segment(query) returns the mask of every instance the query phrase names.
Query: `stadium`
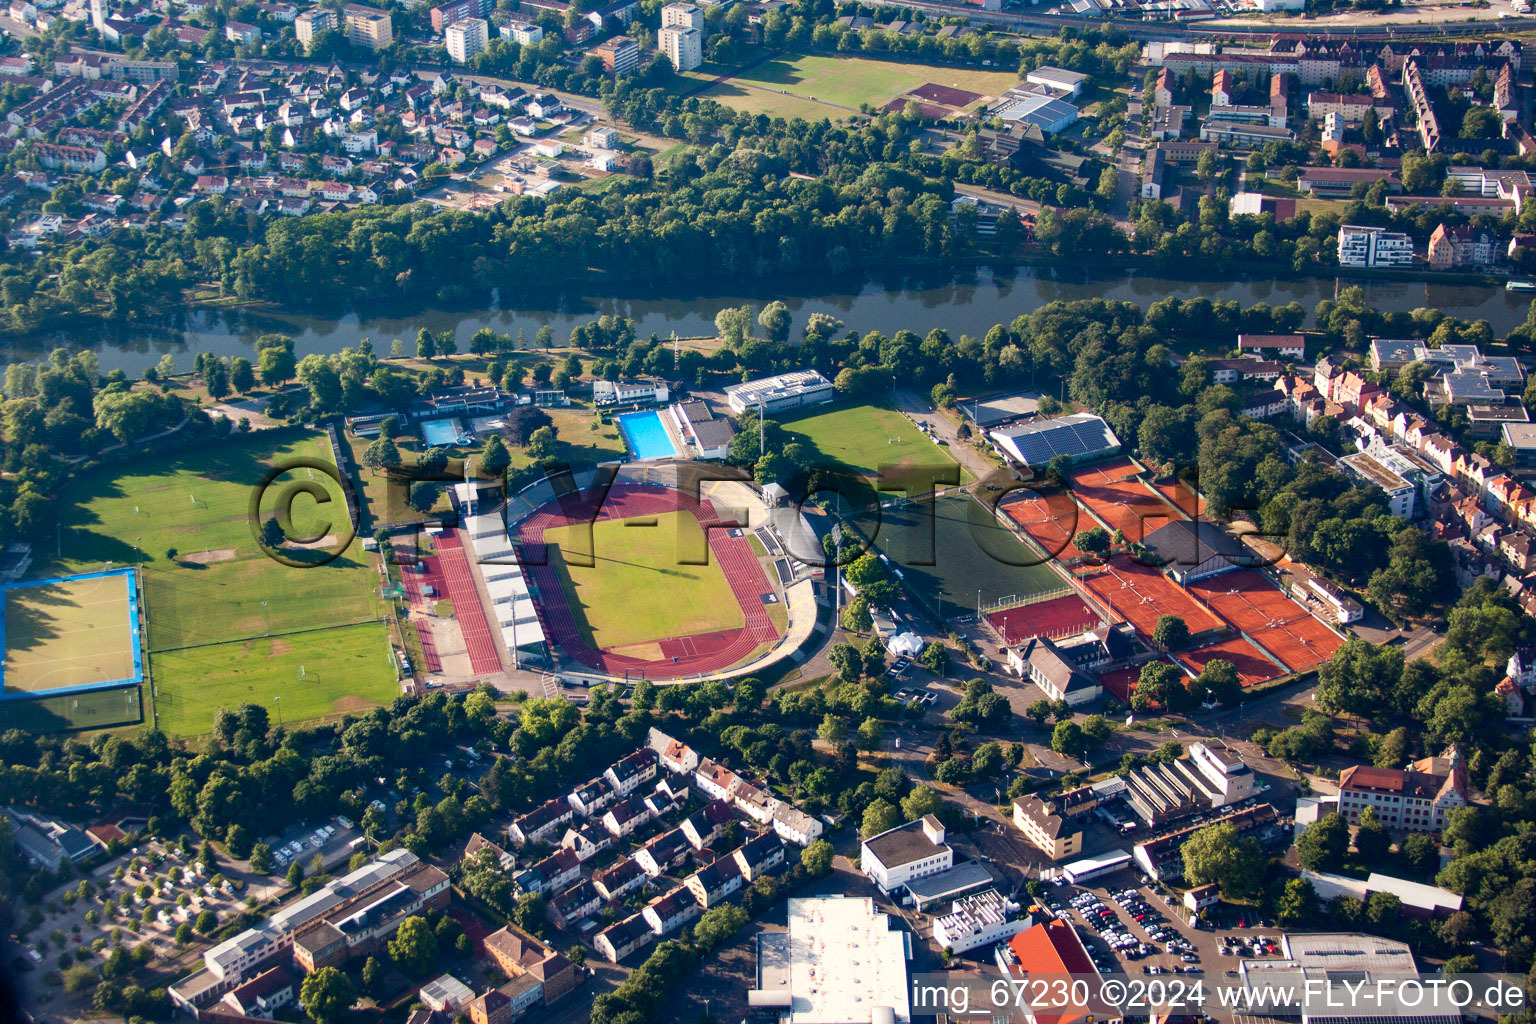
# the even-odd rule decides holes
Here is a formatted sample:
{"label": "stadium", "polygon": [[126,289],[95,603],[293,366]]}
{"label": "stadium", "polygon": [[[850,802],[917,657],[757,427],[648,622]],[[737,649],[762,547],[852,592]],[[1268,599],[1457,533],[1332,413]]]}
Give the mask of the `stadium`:
{"label": "stadium", "polygon": [[567,680],[691,681],[765,669],[805,641],[815,623],[815,605],[809,569],[775,553],[781,550],[764,524],[768,514],[753,488],[737,481],[699,480],[692,465],[634,463],[536,483],[508,500],[505,518],[488,509],[472,508],[466,529],[487,586],[494,622],[508,651]]}

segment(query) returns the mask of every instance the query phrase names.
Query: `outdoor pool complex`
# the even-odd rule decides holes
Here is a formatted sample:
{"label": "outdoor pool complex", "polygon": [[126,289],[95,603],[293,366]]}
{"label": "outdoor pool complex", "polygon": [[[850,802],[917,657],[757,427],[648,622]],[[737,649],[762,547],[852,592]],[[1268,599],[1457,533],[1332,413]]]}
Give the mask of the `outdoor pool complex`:
{"label": "outdoor pool complex", "polygon": [[459,425],[455,420],[449,419],[422,422],[421,428],[424,439],[427,445],[431,447],[444,447],[451,446],[457,443],[461,433]]}
{"label": "outdoor pool complex", "polygon": [[645,460],[670,457],[677,455],[676,449],[657,411],[628,412],[618,417],[618,425],[636,460]]}

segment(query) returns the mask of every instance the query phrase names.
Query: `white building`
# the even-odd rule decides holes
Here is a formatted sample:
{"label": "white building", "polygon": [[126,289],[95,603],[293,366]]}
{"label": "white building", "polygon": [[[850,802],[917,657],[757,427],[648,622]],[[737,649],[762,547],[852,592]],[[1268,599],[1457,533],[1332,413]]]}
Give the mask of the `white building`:
{"label": "white building", "polygon": [[1214,793],[1211,806],[1215,807],[1241,802],[1254,796],[1258,790],[1254,773],[1239,755],[1229,750],[1217,750],[1204,743],[1192,743],[1189,749],[1189,760]]}
{"label": "white building", "polygon": [[1339,465],[1350,476],[1365,485],[1376,484],[1384,491],[1389,501],[1390,514],[1406,519],[1414,518],[1416,489],[1412,483],[1384,464],[1373,455],[1365,452],[1360,452],[1340,458]]}
{"label": "white building", "polygon": [[1020,908],[1009,901],[994,889],[989,889],[955,901],[951,913],[937,919],[933,927],[933,937],[940,947],[954,953],[961,953],[1008,939],[1030,925],[1029,918],[1011,919]]}
{"label": "white building", "polygon": [[483,18],[468,18],[448,25],[444,31],[445,43],[448,52],[453,62],[461,64],[466,63],[469,59],[485,50],[488,40],[488,23]]}
{"label": "white building", "polygon": [[911,1019],[907,973],[910,951],[907,933],[892,927],[888,916],[875,911],[873,899],[836,896],[788,900],[788,929],[780,933],[764,933],[759,940],[758,988],[748,991],[748,1003],[758,1015],[777,1014],[781,1024],[907,1024]]}
{"label": "white building", "polygon": [[702,32],[696,28],[680,26],[666,26],[659,30],[657,36],[658,48],[671,62],[678,72],[693,70],[702,64]]}
{"label": "white building", "polygon": [[1389,231],[1379,227],[1342,225],[1338,240],[1338,262],[1343,266],[1366,268],[1386,266],[1408,266],[1413,262],[1413,241],[1406,233]]}
{"label": "white building", "polygon": [[1335,585],[1319,577],[1312,577],[1307,581],[1306,589],[1327,607],[1337,623],[1344,624],[1359,621],[1363,616],[1363,606]]}
{"label": "white building", "polygon": [[832,383],[816,370],[803,370],[759,379],[728,387],[725,391],[727,401],[734,413],[739,416],[749,408],[761,408],[765,415],[831,402],[836,397]]}
{"label": "white building", "polygon": [[593,382],[594,403],[599,406],[610,406],[649,403],[667,403],[670,392],[665,381],[654,379],[622,379],[617,381],[597,380]]}
{"label": "white building", "polygon": [[946,844],[944,826],[931,814],[862,841],[860,868],[882,891],[889,893],[903,886],[910,880],[940,873],[954,866],[953,850]]}
{"label": "white building", "polygon": [[661,23],[663,28],[672,27],[694,28],[702,34],[705,30],[705,18],[699,7],[690,3],[672,3],[663,6],[661,13],[662,19]]}

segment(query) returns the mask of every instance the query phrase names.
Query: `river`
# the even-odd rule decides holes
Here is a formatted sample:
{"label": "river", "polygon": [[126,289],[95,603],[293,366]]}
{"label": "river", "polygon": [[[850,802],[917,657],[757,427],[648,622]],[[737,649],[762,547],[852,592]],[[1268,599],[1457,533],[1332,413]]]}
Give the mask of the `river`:
{"label": "river", "polygon": [[[1208,279],[1053,268],[979,269],[939,282],[909,277],[877,277],[825,291],[808,282],[753,289],[723,287],[715,294],[666,297],[653,292],[596,296],[573,293],[472,309],[424,309],[409,315],[320,315],[259,310],[193,310],[165,322],[70,332],[20,340],[0,348],[0,361],[36,360],[56,346],[96,348],[104,369],[121,368],[135,377],[169,351],[176,357],[178,370],[189,370],[195,352],[251,356],[258,335],[277,332],[295,337],[297,354],[332,353],[371,337],[377,354],[387,355],[392,339],[402,338],[411,354],[419,327],[439,332],[454,328],[461,352],[474,332],[483,327],[513,335],[524,329],[530,345],[537,328],[548,323],[562,343],[572,327],[608,313],[634,318],[640,336],[697,336],[713,332],[713,316],[723,307],[783,299],[794,314],[794,337],[810,312],[827,312],[859,332],[909,329],[921,335],[935,327],[976,335],[1051,301],[1099,297],[1132,301],[1144,308],[1168,295],[1282,305],[1296,299],[1311,313],[1317,302],[1334,294],[1335,280],[1330,277]],[[1533,296],[1493,287],[1395,281],[1363,282],[1346,280],[1342,284],[1363,283],[1368,304],[1388,312],[1430,306],[1462,318],[1489,320],[1497,337],[1523,322]]]}

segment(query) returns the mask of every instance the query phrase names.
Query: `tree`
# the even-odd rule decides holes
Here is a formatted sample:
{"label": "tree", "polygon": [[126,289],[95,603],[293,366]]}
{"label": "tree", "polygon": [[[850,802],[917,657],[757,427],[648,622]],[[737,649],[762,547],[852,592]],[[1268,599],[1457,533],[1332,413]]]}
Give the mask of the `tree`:
{"label": "tree", "polygon": [[363,992],[371,997],[377,997],[381,992],[383,969],[377,958],[369,955],[361,968],[360,977]]}
{"label": "tree", "polygon": [[842,625],[845,630],[858,633],[868,633],[873,627],[873,622],[867,601],[862,595],[853,599],[844,609],[842,615]]}
{"label": "tree", "polygon": [[950,662],[948,648],[943,644],[937,641],[933,641],[927,644],[919,656],[918,661],[933,674],[941,677],[948,674]]}
{"label": "tree", "polygon": [[376,473],[381,469],[400,465],[402,461],[400,452],[395,442],[381,435],[365,448],[361,462],[372,471]]}
{"label": "tree", "polygon": [[1042,699],[1037,699],[1026,708],[1025,714],[1039,725],[1043,725],[1051,715],[1051,705],[1049,701]]}
{"label": "tree", "polygon": [[270,388],[281,385],[294,377],[296,370],[296,362],[291,339],[283,339],[284,343],[277,343],[261,347],[261,339],[258,339],[259,354],[257,361],[257,371],[262,383]]}
{"label": "tree", "polygon": [[1322,816],[1318,821],[1308,826],[1297,839],[1295,844],[1300,865],[1308,870],[1320,872],[1335,872],[1342,866],[1349,847],[1349,827],[1347,821],[1338,813],[1331,813]]}
{"label": "tree", "polygon": [[389,955],[399,968],[410,976],[420,978],[429,973],[437,964],[439,951],[436,937],[426,919],[413,915],[404,921],[388,944]]}
{"label": "tree", "polygon": [[1086,742],[1082,728],[1072,721],[1059,721],[1054,728],[1051,741],[1051,750],[1065,756],[1080,757],[1086,748]]}
{"label": "tree", "polygon": [[1107,554],[1111,546],[1110,534],[1101,527],[1095,526],[1078,533],[1074,539],[1074,545],[1085,554],[1100,556]]}
{"label": "tree", "polygon": [[210,935],[217,927],[217,917],[212,910],[203,910],[198,916],[195,921],[194,927],[197,932],[204,935]]}
{"label": "tree", "polygon": [[725,903],[706,911],[695,924],[693,931],[694,944],[702,951],[712,950],[725,942],[748,921],[747,912],[742,908],[733,904]]}
{"label": "tree", "polygon": [[486,443],[480,458],[480,470],[491,477],[498,478],[504,476],[510,465],[511,457],[504,443],[499,435],[493,433]]}
{"label": "tree", "polygon": [[270,845],[263,843],[256,843],[252,849],[250,857],[250,866],[252,871],[259,874],[264,874],[270,872],[273,866],[273,857]]}
{"label": "tree", "polygon": [[545,900],[539,893],[526,893],[518,899],[511,916],[513,923],[524,930],[536,934],[542,933],[545,916]]}
{"label": "tree", "polygon": [[346,1018],[349,1009],[356,997],[352,984],[346,975],[335,967],[323,967],[307,976],[301,984],[300,999],[307,1014],[315,1024],[336,1024]]}
{"label": "tree", "polygon": [[862,722],[857,731],[858,746],[862,749],[869,751],[878,750],[883,738],[884,727],[880,720],[870,716]]}
{"label": "tree", "polygon": [[1205,701],[1217,701],[1225,707],[1235,707],[1241,700],[1242,689],[1239,675],[1233,663],[1221,658],[1216,658],[1208,662],[1201,671],[1196,681],[1196,687]]}
{"label": "tree", "polygon": [[938,814],[943,806],[943,797],[939,792],[929,787],[915,786],[900,802],[903,819],[910,821],[918,819],[929,814]]}
{"label": "tree", "polygon": [[1257,893],[1263,870],[1263,860],[1257,844],[1252,838],[1243,838],[1233,824],[1224,823],[1203,827],[1180,846],[1184,866],[1183,877],[1192,887],[1215,882],[1225,894],[1241,897]]}
{"label": "tree", "polygon": [[788,336],[791,324],[791,316],[787,306],[781,300],[774,300],[767,304],[758,315],[758,323],[766,332],[770,340],[782,343]]}
{"label": "tree", "polygon": [[820,878],[829,874],[832,868],[834,852],[832,845],[824,839],[815,839],[801,853],[800,861],[807,874],[813,878]]}
{"label": "tree", "polygon": [[1360,864],[1370,866],[1382,864],[1390,852],[1391,840],[1386,826],[1381,823],[1373,807],[1367,807],[1361,815],[1354,842]]}
{"label": "tree", "polygon": [[1188,643],[1190,632],[1188,626],[1181,617],[1171,614],[1166,614],[1159,617],[1155,626],[1153,637],[1155,643],[1166,651],[1178,650]]}
{"label": "tree", "polygon": [[552,426],[543,426],[533,431],[528,440],[526,447],[529,456],[538,462],[554,457],[556,450],[556,432]]}
{"label": "tree", "polygon": [[835,745],[842,742],[847,736],[847,727],[845,721],[840,717],[834,714],[828,713],[823,718],[818,728],[818,738],[830,745]]}
{"label": "tree", "polygon": [[1298,925],[1310,921],[1315,916],[1317,908],[1317,898],[1315,888],[1309,880],[1302,878],[1288,880],[1276,904],[1276,917],[1282,925]]}
{"label": "tree", "polygon": [[430,331],[422,327],[418,332],[416,348],[416,354],[418,358],[429,360],[435,358],[437,351],[436,340]]}
{"label": "tree", "polygon": [[890,608],[899,596],[900,588],[889,568],[872,552],[867,552],[845,567],[844,575],[871,607]]}
{"label": "tree", "polygon": [[256,377],[252,365],[249,360],[243,357],[236,357],[231,360],[229,371],[229,383],[234,390],[242,394],[247,394],[255,389]]}
{"label": "tree", "polygon": [[861,822],[861,833],[866,839],[884,832],[900,824],[900,813],[897,807],[884,799],[876,798],[866,807]]}

